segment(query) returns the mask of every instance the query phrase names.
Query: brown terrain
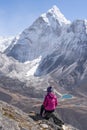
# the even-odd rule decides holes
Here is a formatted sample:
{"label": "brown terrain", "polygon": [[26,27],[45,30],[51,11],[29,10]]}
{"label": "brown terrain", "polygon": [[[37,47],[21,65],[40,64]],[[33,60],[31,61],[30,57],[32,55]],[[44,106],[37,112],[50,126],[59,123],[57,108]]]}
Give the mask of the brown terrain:
{"label": "brown terrain", "polygon": [[[65,123],[69,124],[79,129],[80,130],[86,130],[87,128],[86,121],[87,123],[87,96],[83,95],[79,93],[78,94],[79,96],[78,97],[74,96],[75,97],[71,99],[67,99],[59,100],[59,104],[57,110],[56,110],[59,114],[59,116],[63,119]],[[13,92],[8,89],[2,88],[0,88],[0,100],[1,100],[10,104],[19,108],[28,114],[33,111],[37,113],[39,113],[40,107],[42,103],[42,98],[41,100],[38,98],[32,98],[28,96],[25,96],[21,94],[19,93],[21,92],[17,92],[13,91]]]}

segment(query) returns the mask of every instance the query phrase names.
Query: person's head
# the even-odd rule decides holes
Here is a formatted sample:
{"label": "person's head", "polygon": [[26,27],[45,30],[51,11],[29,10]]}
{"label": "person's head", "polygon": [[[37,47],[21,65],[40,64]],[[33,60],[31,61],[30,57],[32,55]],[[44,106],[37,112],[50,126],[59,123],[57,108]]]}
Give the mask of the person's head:
{"label": "person's head", "polygon": [[49,93],[54,91],[53,90],[52,86],[49,86],[47,89],[48,94]]}

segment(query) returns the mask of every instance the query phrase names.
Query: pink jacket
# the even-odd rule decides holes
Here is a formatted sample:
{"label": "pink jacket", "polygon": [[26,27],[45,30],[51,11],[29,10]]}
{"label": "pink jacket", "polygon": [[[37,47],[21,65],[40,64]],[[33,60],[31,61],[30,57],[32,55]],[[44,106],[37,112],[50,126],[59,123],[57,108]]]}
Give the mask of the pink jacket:
{"label": "pink jacket", "polygon": [[51,92],[52,93],[48,93],[45,97],[43,104],[45,108],[45,110],[52,111],[50,110],[55,110],[55,109],[58,104],[57,98],[55,94]]}

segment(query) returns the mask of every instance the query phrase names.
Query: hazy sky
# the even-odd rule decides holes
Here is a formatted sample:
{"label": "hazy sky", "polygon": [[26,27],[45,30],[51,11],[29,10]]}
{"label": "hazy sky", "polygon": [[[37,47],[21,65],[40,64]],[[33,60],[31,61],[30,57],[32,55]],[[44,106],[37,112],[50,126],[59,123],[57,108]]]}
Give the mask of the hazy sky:
{"label": "hazy sky", "polygon": [[64,15],[67,19],[72,21],[76,19],[87,19],[87,0],[0,0],[0,36],[11,36],[16,35],[23,31],[26,28],[30,26],[35,19],[39,17],[42,13],[46,12],[54,5],[56,5]]}

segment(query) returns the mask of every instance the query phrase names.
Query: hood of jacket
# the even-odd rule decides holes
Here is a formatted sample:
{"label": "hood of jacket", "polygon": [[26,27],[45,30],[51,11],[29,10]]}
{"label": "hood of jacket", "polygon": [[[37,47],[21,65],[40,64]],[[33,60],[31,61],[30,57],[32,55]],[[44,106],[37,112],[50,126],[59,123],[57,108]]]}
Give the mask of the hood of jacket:
{"label": "hood of jacket", "polygon": [[53,93],[51,92],[46,95],[49,96],[51,98],[56,98],[56,95]]}

